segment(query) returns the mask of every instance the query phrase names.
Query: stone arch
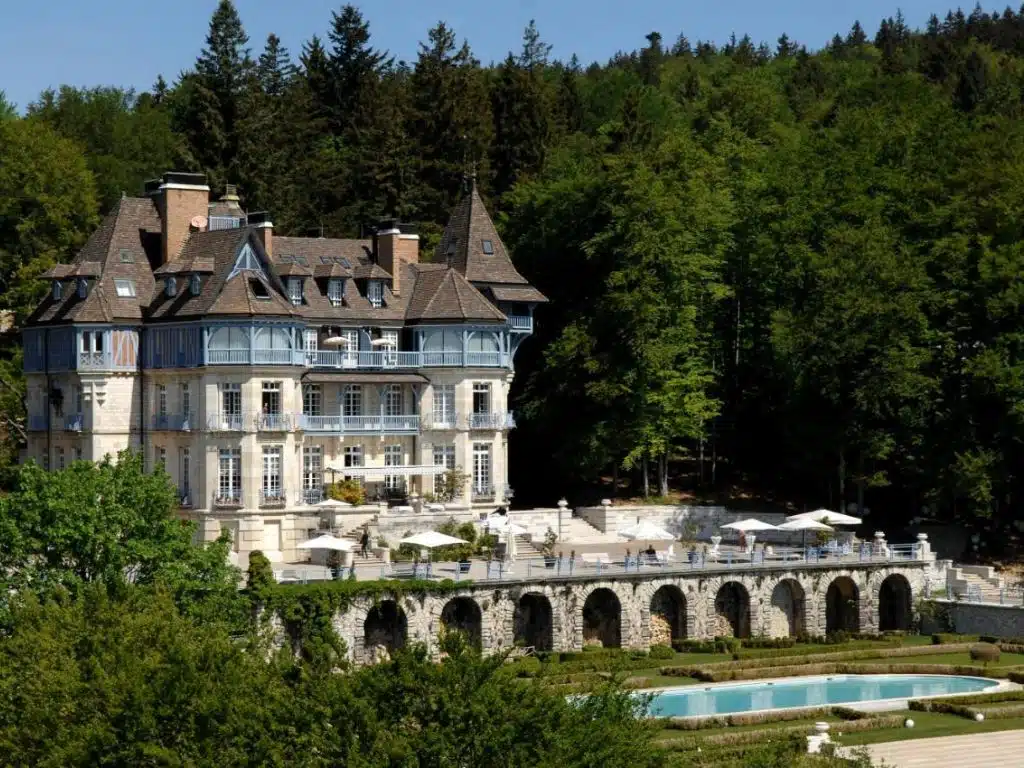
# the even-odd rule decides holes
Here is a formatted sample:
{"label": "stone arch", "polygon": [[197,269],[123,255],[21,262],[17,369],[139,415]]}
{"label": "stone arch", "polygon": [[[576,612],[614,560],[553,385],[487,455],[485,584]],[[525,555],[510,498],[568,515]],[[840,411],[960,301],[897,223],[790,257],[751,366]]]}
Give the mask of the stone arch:
{"label": "stone arch", "polygon": [[826,592],[826,634],[841,630],[848,632],[858,632],[860,627],[860,596],[858,587],[852,578],[848,576],[838,576],[830,582]]}
{"label": "stone arch", "polygon": [[656,589],[650,601],[650,644],[671,646],[673,641],[685,639],[687,635],[687,606],[686,599],[681,589],[675,585],[667,584]]}
{"label": "stone arch", "polygon": [[591,591],[585,601],[582,612],[583,624],[583,645],[599,645],[606,648],[613,647],[621,647],[621,626],[622,608],[619,598],[611,589],[602,587]]}
{"label": "stone arch", "polygon": [[446,631],[458,631],[464,633],[471,644],[479,649],[482,645],[483,625],[483,618],[480,606],[472,597],[460,596],[451,599],[445,603],[440,616],[442,628]]}
{"label": "stone arch", "polygon": [[513,636],[515,644],[533,648],[538,651],[548,651],[553,650],[554,639],[553,612],[551,602],[545,595],[535,592],[529,592],[522,595],[516,603],[513,618]]}
{"label": "stone arch", "polygon": [[406,645],[408,634],[408,621],[405,613],[395,600],[388,599],[382,601],[370,609],[363,623],[363,642],[366,659],[370,663],[385,659]]}
{"label": "stone arch", "polygon": [[806,616],[806,600],[804,588],[796,579],[784,578],[777,583],[771,593],[769,605],[769,612],[767,624],[767,634],[772,637],[795,637],[805,635],[807,631]]}
{"label": "stone arch", "polygon": [[878,609],[879,631],[886,631],[893,630],[906,631],[911,628],[913,615],[912,600],[912,589],[909,581],[903,574],[895,573],[885,578],[880,585],[878,593]]}
{"label": "stone arch", "polygon": [[731,636],[739,638],[750,637],[751,631],[750,595],[746,587],[738,581],[727,581],[717,591],[714,602],[716,619],[714,636]]}

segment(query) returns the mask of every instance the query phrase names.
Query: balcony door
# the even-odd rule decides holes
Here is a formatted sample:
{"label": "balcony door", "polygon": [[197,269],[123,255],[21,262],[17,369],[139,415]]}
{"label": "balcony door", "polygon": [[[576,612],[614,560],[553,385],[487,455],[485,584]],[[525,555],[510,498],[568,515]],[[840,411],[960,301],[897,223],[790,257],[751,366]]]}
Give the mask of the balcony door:
{"label": "balcony door", "polygon": [[433,385],[433,408],[432,419],[435,428],[455,428],[455,385]]}

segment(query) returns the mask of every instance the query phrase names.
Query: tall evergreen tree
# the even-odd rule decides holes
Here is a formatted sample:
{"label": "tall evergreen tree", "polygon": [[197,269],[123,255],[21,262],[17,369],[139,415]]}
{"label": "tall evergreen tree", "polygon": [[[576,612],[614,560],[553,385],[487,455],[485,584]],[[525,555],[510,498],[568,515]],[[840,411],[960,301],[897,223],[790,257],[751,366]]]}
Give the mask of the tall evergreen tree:
{"label": "tall evergreen tree", "polygon": [[476,164],[478,178],[485,187],[490,175],[486,162],[492,123],[483,74],[467,43],[457,46],[455,31],[442,22],[429,31],[427,43],[422,43],[410,80],[412,110],[409,116],[409,134],[414,138],[420,162],[418,177],[425,198],[421,202],[420,219],[440,225],[445,221],[462,191],[465,174]]}
{"label": "tall evergreen tree", "polygon": [[646,37],[649,45],[640,52],[639,71],[642,82],[646,85],[657,87],[661,80],[661,69],[665,55],[662,45],[660,32],[650,32]]}
{"label": "tall evergreen tree", "polygon": [[175,126],[185,137],[191,157],[196,167],[206,172],[214,188],[231,181],[238,170],[239,122],[242,113],[240,106],[246,91],[251,88],[254,75],[254,66],[247,47],[248,37],[232,0],[221,0],[211,19],[205,47],[198,58],[193,72],[184,74],[176,90],[172,112]]}
{"label": "tall evergreen tree", "polygon": [[544,68],[550,47],[541,41],[535,25],[532,20],[524,31],[522,52],[517,59],[510,53],[499,69],[497,78],[491,89],[491,100],[494,128],[491,155],[494,193],[500,198],[523,176],[538,172],[543,163],[552,128],[549,90],[544,78]]}

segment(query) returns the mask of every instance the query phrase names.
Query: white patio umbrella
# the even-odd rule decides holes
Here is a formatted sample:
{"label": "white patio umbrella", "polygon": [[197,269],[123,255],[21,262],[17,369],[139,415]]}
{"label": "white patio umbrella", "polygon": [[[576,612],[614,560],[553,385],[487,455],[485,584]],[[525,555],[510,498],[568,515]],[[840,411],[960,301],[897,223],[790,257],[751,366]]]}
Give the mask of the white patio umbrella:
{"label": "white patio umbrella", "polygon": [[373,339],[370,344],[375,347],[386,346],[393,347],[398,345],[395,339],[386,337],[381,338]]}
{"label": "white patio umbrella", "polygon": [[351,540],[338,538],[331,535],[322,535],[296,545],[300,549],[320,549],[340,551],[351,551],[355,545]]}
{"label": "white patio umbrella", "polygon": [[408,544],[428,549],[432,549],[437,547],[469,543],[461,539],[441,533],[441,532],[431,530],[419,533],[400,540],[399,544]]}
{"label": "white patio umbrella", "polygon": [[737,530],[743,532],[767,530],[778,530],[777,526],[753,518],[749,518],[720,526],[721,528]]}
{"label": "white patio umbrella", "polygon": [[809,519],[814,521],[831,525],[858,525],[862,523],[861,519],[850,515],[825,509],[820,509],[812,511],[788,516],[787,521],[798,519]]}
{"label": "white patio umbrella", "polygon": [[353,506],[350,503],[332,498],[328,498],[311,505],[320,508],[345,508]]}
{"label": "white patio umbrella", "polygon": [[803,542],[806,547],[806,532],[810,530],[819,531],[833,531],[834,529],[828,525],[810,518],[805,518],[798,517],[788,519],[786,522],[778,526],[778,530],[791,531],[804,531]]}
{"label": "white patio umbrella", "polygon": [[618,532],[621,535],[632,540],[655,541],[674,541],[676,537],[665,529],[649,521],[643,520]]}
{"label": "white patio umbrella", "polygon": [[320,346],[340,346],[342,345],[347,346],[351,343],[348,338],[341,336],[329,336],[320,342]]}

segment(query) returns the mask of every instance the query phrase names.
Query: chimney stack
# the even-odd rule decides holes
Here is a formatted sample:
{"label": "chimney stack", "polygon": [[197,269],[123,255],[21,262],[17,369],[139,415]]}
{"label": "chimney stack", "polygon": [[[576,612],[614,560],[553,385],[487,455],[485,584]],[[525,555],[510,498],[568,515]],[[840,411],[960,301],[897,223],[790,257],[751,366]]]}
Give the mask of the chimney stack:
{"label": "chimney stack", "polygon": [[257,235],[263,247],[268,259],[273,259],[273,225],[268,212],[255,212],[248,215],[248,225],[254,227]]}
{"label": "chimney stack", "polygon": [[161,264],[165,264],[178,256],[191,231],[205,228],[209,201],[209,188],[205,174],[197,173],[167,172],[156,182],[146,182],[146,192],[155,199],[162,222],[162,237]]}
{"label": "chimney stack", "polygon": [[394,219],[386,219],[379,223],[375,236],[378,264],[392,275],[392,293],[402,296],[403,265],[418,263],[419,237],[410,225],[401,225]]}

